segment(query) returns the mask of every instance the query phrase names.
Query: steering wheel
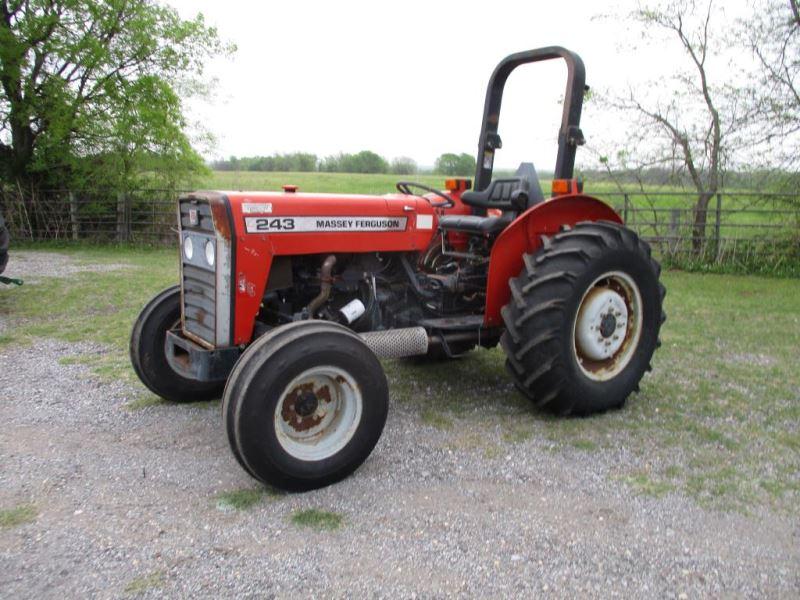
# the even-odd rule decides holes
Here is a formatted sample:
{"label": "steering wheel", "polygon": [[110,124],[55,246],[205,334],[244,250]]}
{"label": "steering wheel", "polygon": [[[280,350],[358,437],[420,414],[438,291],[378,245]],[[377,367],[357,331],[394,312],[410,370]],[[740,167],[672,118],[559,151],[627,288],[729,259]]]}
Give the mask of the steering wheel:
{"label": "steering wheel", "polygon": [[451,198],[439,191],[426,185],[415,182],[411,182],[401,181],[396,184],[396,189],[404,195],[412,195],[420,197],[424,197],[411,191],[411,188],[418,188],[434,194],[445,201],[440,203],[435,203],[426,198],[433,208],[449,208],[455,205]]}

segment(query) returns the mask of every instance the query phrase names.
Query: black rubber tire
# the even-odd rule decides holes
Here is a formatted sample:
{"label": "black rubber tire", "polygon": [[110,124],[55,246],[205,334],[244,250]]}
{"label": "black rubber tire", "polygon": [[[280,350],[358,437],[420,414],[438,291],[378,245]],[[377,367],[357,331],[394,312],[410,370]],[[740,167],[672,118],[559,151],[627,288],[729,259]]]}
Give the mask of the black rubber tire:
{"label": "black rubber tire", "polygon": [[221,404],[223,423],[229,443],[230,448],[239,465],[253,477],[258,479],[257,475],[253,472],[241,457],[236,440],[235,421],[235,411],[238,404],[231,400],[239,397],[243,379],[240,375],[242,369],[246,362],[243,358],[248,355],[248,351],[253,347],[278,343],[279,338],[300,328],[304,328],[304,331],[310,331],[309,324],[317,325],[313,330],[323,330],[327,327],[339,331],[337,325],[331,322],[322,320],[300,321],[276,327],[259,337],[238,359],[228,377],[230,385],[226,384]]}
{"label": "black rubber tire", "polygon": [[168,401],[180,403],[210,400],[221,396],[225,382],[202,382],[187,378],[172,369],[166,358],[165,341],[167,331],[175,326],[181,316],[181,299],[179,286],[173,286],[156,295],[142,310],[133,327],[130,343],[130,357],[133,368],[142,383],[155,394]]}
{"label": "black rubber tire", "polygon": [[1,275],[4,271],[8,262],[8,252],[10,240],[10,236],[4,220],[2,214],[0,214],[0,273]]}
{"label": "black rubber tire", "polygon": [[[666,317],[662,307],[666,289],[659,283],[660,265],[651,257],[650,248],[633,231],[613,222],[583,222],[550,238],[543,238],[543,246],[534,254],[525,255],[523,268],[519,276],[510,280],[512,299],[501,311],[506,328],[500,341],[508,360],[506,364],[517,388],[539,407],[554,413],[584,415],[621,407],[632,392],[638,390],[638,385],[645,372],[650,370],[650,361],[657,346],[660,328]],[[643,319],[639,342],[629,362],[617,375],[606,381],[597,381],[587,376],[580,367],[574,351],[574,322],[584,294],[597,278],[610,271],[621,271],[633,279],[641,294]]]}
{"label": "black rubber tire", "polygon": [[[241,356],[228,380],[223,397],[223,413],[230,446],[239,463],[255,478],[270,486],[289,491],[303,491],[323,487],[341,480],[357,469],[367,458],[380,438],[388,412],[388,385],[380,361],[356,334],[344,327],[334,323],[319,321],[304,321],[280,327],[257,339]],[[299,459],[287,452],[279,442],[275,430],[274,414],[279,401],[288,384],[302,372],[317,365],[333,365],[349,373],[357,383],[363,398],[361,418],[351,439],[341,450],[329,457],[316,461]]]}

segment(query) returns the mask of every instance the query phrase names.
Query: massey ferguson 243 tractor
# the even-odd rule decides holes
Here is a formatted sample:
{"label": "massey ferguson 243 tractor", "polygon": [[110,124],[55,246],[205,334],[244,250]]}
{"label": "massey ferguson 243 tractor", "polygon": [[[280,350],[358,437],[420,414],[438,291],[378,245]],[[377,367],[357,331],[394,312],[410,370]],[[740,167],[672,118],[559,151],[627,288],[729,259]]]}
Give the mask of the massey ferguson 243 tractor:
{"label": "massey ferguson 243 tractor", "polygon": [[[620,407],[637,387],[658,344],[664,290],[650,250],[607,204],[584,194],[573,173],[576,148],[584,142],[579,123],[585,86],[585,69],[578,55],[557,46],[508,55],[495,69],[487,89],[473,187],[467,179],[448,180],[443,191],[410,182],[397,183],[397,193],[380,196],[304,193],[287,184],[281,192],[198,192],[179,199],[181,282],[154,297],[143,309],[133,329],[130,348],[133,367],[144,384],[158,396],[178,403],[221,397],[224,425],[233,454],[247,473],[270,486],[307,491],[345,478],[367,458],[381,435],[387,417],[388,387],[380,359],[427,355],[431,360],[458,356],[478,346],[503,348],[515,387],[544,411],[583,415]],[[517,66],[552,59],[566,60],[568,75],[551,197],[544,196],[533,165],[525,162],[513,177],[492,180],[494,153],[501,147],[498,126],[503,89],[508,76]]]}

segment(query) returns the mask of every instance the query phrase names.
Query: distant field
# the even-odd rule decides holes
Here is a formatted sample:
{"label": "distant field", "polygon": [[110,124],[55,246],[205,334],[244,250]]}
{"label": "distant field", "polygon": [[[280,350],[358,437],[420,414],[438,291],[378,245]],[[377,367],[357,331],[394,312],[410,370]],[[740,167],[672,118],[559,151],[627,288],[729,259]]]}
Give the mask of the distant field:
{"label": "distant field", "polygon": [[439,188],[443,187],[445,176],[439,175],[417,175],[361,174],[307,172],[287,172],[215,171],[208,177],[201,181],[201,187],[212,189],[247,191],[280,191],[282,186],[287,184],[298,185],[301,191],[314,192],[381,194],[395,191],[395,184],[402,180],[411,180]]}
{"label": "distant field", "polygon": [[[410,175],[295,172],[216,171],[200,181],[199,187],[209,189],[255,191],[278,191],[286,184],[298,185],[301,191],[339,193],[380,194],[394,192],[396,182],[402,180],[416,181],[439,189],[444,187],[445,175]],[[601,197],[621,213],[624,205],[624,191],[629,193],[628,201],[630,222],[642,235],[659,236],[671,234],[672,209],[690,210],[696,198],[690,190],[651,186],[642,190],[635,186],[622,189],[612,183],[586,180],[585,192]],[[720,233],[722,237],[739,240],[756,236],[773,237],[777,230],[797,234],[799,213],[786,213],[792,204],[782,199],[760,197],[754,194],[749,196],[727,195],[723,198]],[[690,215],[683,211],[677,223],[677,229],[682,236],[690,235]],[[715,219],[716,200],[711,200],[708,219],[711,230]],[[549,192],[550,180],[541,180],[545,195]],[[748,193],[748,190],[726,190],[732,194]],[[798,199],[794,199],[794,206],[798,205]]]}
{"label": "distant field", "polygon": [[[282,186],[287,184],[298,185],[301,191],[316,192],[379,194],[393,192],[398,181],[416,181],[442,190],[448,176],[435,174],[419,174],[413,175],[300,172],[218,171],[214,170],[211,174],[198,180],[197,187],[207,189],[246,191],[280,191]],[[692,190],[682,190],[676,187],[656,186],[646,186],[643,191],[637,186],[618,186],[610,182],[585,180],[584,184],[586,193],[606,197],[610,203],[623,205],[623,193],[628,192],[632,206],[648,208],[651,202],[662,208],[684,208],[693,197]],[[545,194],[549,193],[551,181],[543,178],[540,183]],[[739,208],[753,204],[752,199],[735,202]],[[733,200],[726,197],[726,207],[734,207]],[[737,193],[748,191],[730,189],[726,192]]]}
{"label": "distant field", "polygon": [[[439,189],[443,188],[445,180],[451,176],[435,174],[400,175],[388,174],[364,174],[309,172],[214,171],[210,175],[199,180],[198,187],[210,189],[245,191],[280,191],[282,186],[287,184],[298,185],[301,191],[316,192],[378,194],[394,192],[396,183],[401,180],[418,182]],[[594,182],[586,181],[586,191],[594,194],[617,193],[619,188],[607,182]],[[548,178],[541,181],[543,190],[547,193],[551,183]]]}

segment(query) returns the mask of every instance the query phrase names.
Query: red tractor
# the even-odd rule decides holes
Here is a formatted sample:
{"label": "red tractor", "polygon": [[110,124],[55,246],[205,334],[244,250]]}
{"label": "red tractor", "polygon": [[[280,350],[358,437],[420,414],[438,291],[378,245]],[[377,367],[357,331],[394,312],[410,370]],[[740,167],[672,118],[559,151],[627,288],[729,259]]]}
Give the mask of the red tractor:
{"label": "red tractor", "polygon": [[[648,370],[664,317],[660,268],[647,247],[607,204],[584,194],[573,173],[576,150],[584,141],[579,125],[585,82],[584,66],[578,55],[557,46],[513,54],[497,65],[487,88],[473,190],[468,179],[449,179],[443,192],[412,182],[397,183],[398,193],[379,196],[302,193],[287,184],[281,192],[198,192],[179,199],[181,283],[158,294],[142,311],[132,331],[130,358],[143,384],[167,401],[182,402],[223,397],[222,412],[231,449],[241,466],[256,479],[278,488],[301,490],[321,487],[346,477],[367,458],[381,435],[387,416],[388,386],[379,358],[418,356],[451,358],[477,347],[502,346],[515,387],[542,409],[563,415],[593,413],[621,406]],[[513,177],[492,180],[494,153],[501,147],[498,126],[503,89],[509,73],[522,64],[560,58],[567,62],[568,76],[551,198],[544,197],[533,165],[524,163]]]}

